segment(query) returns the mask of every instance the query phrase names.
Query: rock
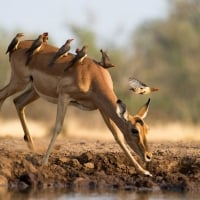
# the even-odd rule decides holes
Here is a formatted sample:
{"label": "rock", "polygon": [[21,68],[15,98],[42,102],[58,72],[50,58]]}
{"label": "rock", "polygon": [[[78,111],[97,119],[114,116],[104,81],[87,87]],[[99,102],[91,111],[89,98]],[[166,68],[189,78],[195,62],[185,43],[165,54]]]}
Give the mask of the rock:
{"label": "rock", "polygon": [[84,166],[90,169],[94,169],[94,163],[90,162],[86,163],[84,163]]}
{"label": "rock", "polygon": [[87,152],[86,152],[80,155],[78,159],[79,161],[79,162],[83,164],[84,163],[90,162],[93,158],[93,154],[89,151]]}
{"label": "rock", "polygon": [[37,180],[36,176],[32,173],[26,173],[22,174],[19,178],[20,182],[22,183],[22,182],[26,184],[27,187],[34,186],[36,185],[37,181]]}
{"label": "rock", "polygon": [[67,163],[71,160],[67,157],[62,157],[58,159],[60,160],[60,161],[64,163]]}
{"label": "rock", "polygon": [[73,186],[77,188],[88,188],[90,183],[90,182],[89,178],[88,178],[79,177],[75,179],[73,183]]}
{"label": "rock", "polygon": [[20,190],[24,190],[28,188],[30,186],[28,185],[24,182],[20,181],[19,183],[18,181],[17,188]]}
{"label": "rock", "polygon": [[135,174],[136,172],[135,168],[133,167],[129,167],[128,169],[128,173],[131,175]]}
{"label": "rock", "polygon": [[71,159],[69,163],[70,165],[71,166],[78,169],[82,167],[82,166],[78,160],[76,159]]}

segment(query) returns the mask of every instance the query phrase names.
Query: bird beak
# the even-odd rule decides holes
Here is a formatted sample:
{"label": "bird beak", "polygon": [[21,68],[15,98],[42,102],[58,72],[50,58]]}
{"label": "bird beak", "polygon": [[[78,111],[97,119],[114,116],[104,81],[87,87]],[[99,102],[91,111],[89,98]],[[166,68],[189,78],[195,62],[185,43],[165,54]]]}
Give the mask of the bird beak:
{"label": "bird beak", "polygon": [[152,91],[159,91],[159,88],[152,88]]}

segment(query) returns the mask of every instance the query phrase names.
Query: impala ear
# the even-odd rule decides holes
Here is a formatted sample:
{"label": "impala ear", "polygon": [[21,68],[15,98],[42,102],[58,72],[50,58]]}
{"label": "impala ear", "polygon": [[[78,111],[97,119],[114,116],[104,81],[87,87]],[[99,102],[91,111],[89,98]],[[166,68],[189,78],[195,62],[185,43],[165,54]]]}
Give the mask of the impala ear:
{"label": "impala ear", "polygon": [[138,115],[143,119],[147,116],[149,105],[150,101],[150,97],[147,102],[140,108],[137,114]]}
{"label": "impala ear", "polygon": [[128,112],[126,108],[126,106],[122,101],[118,99],[116,103],[117,104],[116,111],[117,115],[121,118],[127,120],[128,120]]}

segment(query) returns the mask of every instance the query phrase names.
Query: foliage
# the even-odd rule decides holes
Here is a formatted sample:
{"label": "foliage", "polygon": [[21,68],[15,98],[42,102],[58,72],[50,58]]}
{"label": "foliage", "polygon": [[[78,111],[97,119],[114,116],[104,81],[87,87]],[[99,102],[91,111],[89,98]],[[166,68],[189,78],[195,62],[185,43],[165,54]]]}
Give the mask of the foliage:
{"label": "foliage", "polygon": [[[169,15],[164,19],[147,21],[140,25],[137,30],[133,32],[131,37],[128,40],[128,49],[126,46],[114,47],[112,45],[104,46],[97,45],[97,37],[95,32],[90,26],[85,27],[74,24],[68,25],[80,48],[84,45],[88,45],[88,55],[97,60],[101,59],[100,49],[109,50],[108,52],[112,61],[118,67],[109,69],[112,75],[115,90],[119,98],[125,101],[131,112],[136,112],[137,108],[147,100],[148,96],[139,96],[132,94],[128,91],[128,78],[132,75],[149,85],[159,87],[160,91],[150,95],[151,99],[150,118],[153,121],[157,120],[180,121],[196,123],[200,123],[200,94],[199,90],[200,82],[200,72],[199,68],[200,58],[200,1],[196,0],[181,1],[177,0],[169,0]],[[8,74],[9,64],[7,57],[4,54],[8,41],[3,40],[6,31],[1,30],[0,37],[1,41],[5,42],[0,44],[0,66],[0,83],[2,86],[5,81],[5,74]]]}
{"label": "foliage", "polygon": [[[182,120],[192,122],[199,122],[200,118],[197,113],[200,113],[199,106],[200,93],[199,92],[200,78],[199,80],[200,72],[199,68],[200,56],[200,11],[200,2],[195,0],[193,1],[170,1],[171,5],[169,15],[165,20],[147,22],[139,27],[133,38],[133,42],[135,49],[135,53],[133,56],[133,62],[136,63],[138,68],[137,75],[147,82],[160,86],[161,90],[159,94],[155,96],[157,102],[159,102],[159,105],[155,105],[163,114],[166,119],[173,120]],[[170,104],[170,107],[169,107],[165,104]]]}

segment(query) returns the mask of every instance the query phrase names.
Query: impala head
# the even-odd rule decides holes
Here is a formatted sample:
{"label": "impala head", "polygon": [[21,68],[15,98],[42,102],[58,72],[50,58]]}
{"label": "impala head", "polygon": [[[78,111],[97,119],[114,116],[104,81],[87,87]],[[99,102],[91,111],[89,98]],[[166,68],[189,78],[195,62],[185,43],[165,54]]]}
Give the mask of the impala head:
{"label": "impala head", "polygon": [[124,135],[126,142],[137,155],[142,159],[147,162],[151,161],[152,155],[148,148],[147,140],[146,139],[146,135],[148,131],[148,127],[145,123],[143,119],[146,117],[148,110],[150,99],[146,102],[146,104],[142,106],[136,115],[130,115],[127,110],[125,105],[121,100],[117,100],[117,109],[116,111],[119,117],[123,119],[125,123],[128,130]]}

